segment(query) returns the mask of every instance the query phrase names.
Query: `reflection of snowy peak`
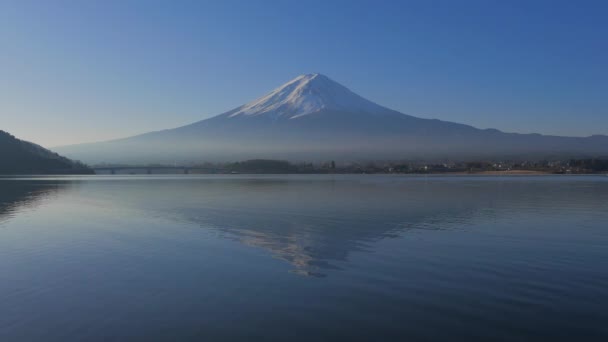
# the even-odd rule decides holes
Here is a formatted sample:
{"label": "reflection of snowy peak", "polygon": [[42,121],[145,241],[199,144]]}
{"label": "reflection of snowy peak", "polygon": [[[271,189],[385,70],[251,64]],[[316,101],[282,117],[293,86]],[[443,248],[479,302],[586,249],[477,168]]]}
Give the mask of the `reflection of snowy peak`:
{"label": "reflection of snowy peak", "polygon": [[240,107],[231,112],[229,117],[248,116],[263,116],[275,119],[293,119],[324,110],[330,110],[350,112],[366,112],[370,113],[382,111],[386,111],[387,109],[363,98],[336,82],[321,74],[309,74],[299,76],[264,96]]}

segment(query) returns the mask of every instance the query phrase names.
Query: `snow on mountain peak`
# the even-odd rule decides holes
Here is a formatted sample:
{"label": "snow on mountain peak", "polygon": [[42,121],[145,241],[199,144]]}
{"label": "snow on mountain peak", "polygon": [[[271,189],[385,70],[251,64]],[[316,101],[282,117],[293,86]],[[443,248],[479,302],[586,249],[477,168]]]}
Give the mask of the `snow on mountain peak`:
{"label": "snow on mountain peak", "polygon": [[293,119],[324,110],[328,110],[360,112],[368,112],[383,111],[387,109],[359,96],[340,84],[321,74],[315,73],[299,76],[288,82],[264,96],[240,107],[231,113],[228,117],[249,116],[266,116],[275,119]]}

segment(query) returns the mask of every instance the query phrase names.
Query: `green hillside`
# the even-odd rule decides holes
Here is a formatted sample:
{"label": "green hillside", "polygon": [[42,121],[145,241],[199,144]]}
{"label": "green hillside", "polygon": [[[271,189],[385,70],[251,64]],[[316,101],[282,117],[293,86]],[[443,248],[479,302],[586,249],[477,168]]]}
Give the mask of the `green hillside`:
{"label": "green hillside", "polygon": [[91,174],[94,172],[85,165],[79,162],[72,161],[38,145],[18,139],[6,132],[0,130],[0,174]]}

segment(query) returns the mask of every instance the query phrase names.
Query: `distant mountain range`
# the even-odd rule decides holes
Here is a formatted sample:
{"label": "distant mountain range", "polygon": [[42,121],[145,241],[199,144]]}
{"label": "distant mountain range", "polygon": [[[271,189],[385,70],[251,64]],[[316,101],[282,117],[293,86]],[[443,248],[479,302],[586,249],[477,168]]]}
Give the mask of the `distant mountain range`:
{"label": "distant mountain range", "polygon": [[29,142],[18,139],[6,132],[0,130],[0,174],[90,174],[94,172],[82,163],[72,161],[40,146]]}
{"label": "distant mountain range", "polygon": [[256,158],[270,158],[292,160],[376,160],[387,159],[446,160],[551,158],[608,156],[608,136],[570,137],[507,133],[494,129],[479,129],[466,125],[432,119],[423,119],[401,113],[370,102],[322,74],[307,74],[296,78],[258,99],[223,114],[185,126],[112,141],[62,147],[57,150],[68,156],[91,163],[175,163],[210,161],[231,161]]}

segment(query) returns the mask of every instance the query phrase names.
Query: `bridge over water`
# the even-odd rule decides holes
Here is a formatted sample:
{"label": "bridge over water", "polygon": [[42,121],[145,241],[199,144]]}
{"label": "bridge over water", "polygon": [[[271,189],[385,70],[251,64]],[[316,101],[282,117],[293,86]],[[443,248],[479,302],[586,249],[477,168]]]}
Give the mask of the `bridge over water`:
{"label": "bridge over water", "polygon": [[115,174],[120,173],[139,173],[150,174],[161,173],[165,174],[170,173],[188,174],[192,172],[201,173],[224,173],[225,169],[207,167],[185,166],[93,166],[92,168],[96,174],[103,173]]}

